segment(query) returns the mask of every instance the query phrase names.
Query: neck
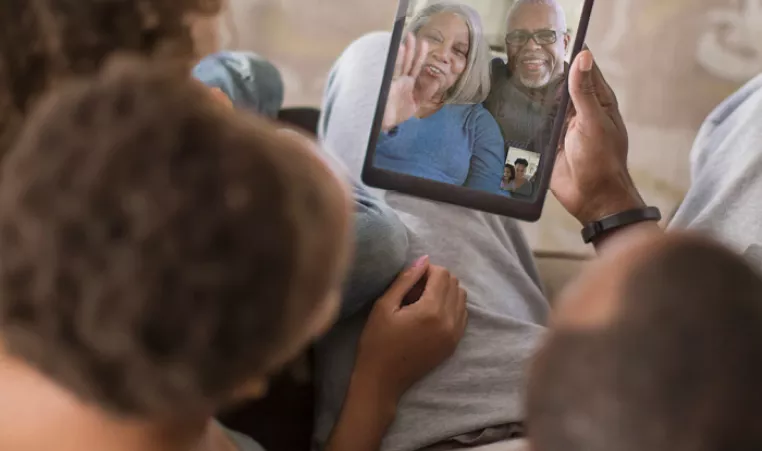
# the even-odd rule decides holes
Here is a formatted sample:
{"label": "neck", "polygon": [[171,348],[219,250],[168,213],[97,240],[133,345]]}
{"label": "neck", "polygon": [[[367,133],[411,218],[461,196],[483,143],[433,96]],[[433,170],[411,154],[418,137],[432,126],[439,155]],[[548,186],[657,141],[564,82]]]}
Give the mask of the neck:
{"label": "neck", "polygon": [[429,116],[435,113],[441,109],[444,105],[444,103],[440,101],[431,100],[429,101],[422,101],[418,109],[418,114],[419,118],[424,118]]}
{"label": "neck", "polygon": [[98,408],[84,403],[25,364],[0,352],[0,410],[0,449],[39,451],[54,449],[58,451],[79,451],[86,449],[117,451],[190,451],[207,450],[205,439],[210,417],[204,415],[180,420],[150,422],[141,420],[115,417]]}

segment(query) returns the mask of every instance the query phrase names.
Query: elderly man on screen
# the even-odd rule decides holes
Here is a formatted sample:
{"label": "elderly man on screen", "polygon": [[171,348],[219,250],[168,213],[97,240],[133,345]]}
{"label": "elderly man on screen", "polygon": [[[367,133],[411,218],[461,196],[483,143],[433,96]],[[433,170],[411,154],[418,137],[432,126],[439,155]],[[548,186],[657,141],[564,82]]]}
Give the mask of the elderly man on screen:
{"label": "elderly man on screen", "polygon": [[492,61],[493,84],[485,106],[496,119],[502,131],[506,147],[514,147],[542,153],[550,138],[552,120],[555,116],[558,96],[566,71],[565,57],[571,38],[568,32],[565,12],[557,0],[517,0],[508,12],[506,37],[507,63],[498,57]]}

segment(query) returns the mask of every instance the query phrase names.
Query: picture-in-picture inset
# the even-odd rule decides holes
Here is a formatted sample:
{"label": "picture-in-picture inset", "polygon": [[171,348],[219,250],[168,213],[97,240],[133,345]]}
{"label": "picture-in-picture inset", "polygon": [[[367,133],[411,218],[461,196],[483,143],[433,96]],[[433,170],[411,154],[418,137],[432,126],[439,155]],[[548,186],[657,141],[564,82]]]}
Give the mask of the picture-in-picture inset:
{"label": "picture-in-picture inset", "polygon": [[516,148],[509,148],[504,168],[504,172],[501,187],[502,190],[512,194],[516,198],[530,198],[534,195],[537,185],[537,178],[541,155],[538,153]]}
{"label": "picture-in-picture inset", "polygon": [[[389,89],[381,127],[372,162],[374,168],[532,202],[544,186],[541,177],[543,158],[554,153],[553,133],[561,102],[572,44],[581,15],[584,0],[474,0],[446,1],[418,0],[410,3]],[[514,179],[506,181],[507,172],[511,170],[507,163],[513,167]],[[517,170],[517,158],[525,161]],[[514,158],[512,153],[525,152]]]}

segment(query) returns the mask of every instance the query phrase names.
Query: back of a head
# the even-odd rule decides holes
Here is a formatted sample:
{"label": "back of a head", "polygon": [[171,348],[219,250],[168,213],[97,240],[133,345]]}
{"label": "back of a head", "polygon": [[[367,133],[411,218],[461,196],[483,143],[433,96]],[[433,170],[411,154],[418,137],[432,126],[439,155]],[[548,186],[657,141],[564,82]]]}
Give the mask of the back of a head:
{"label": "back of a head", "polygon": [[530,380],[528,411],[530,433],[534,451],[741,451],[762,449],[762,392],[758,385],[762,377],[762,279],[742,258],[719,246],[699,239],[683,237],[672,242],[638,265],[628,277],[622,290],[620,309],[610,324],[593,329],[560,328],[554,331],[535,362]]}
{"label": "back of a head", "polygon": [[315,311],[331,289],[341,281],[347,244],[348,212],[346,191],[316,156],[304,153],[304,145],[279,133],[265,120],[243,116],[215,102],[204,88],[192,82],[163,74],[162,68],[122,63],[93,80],[66,88],[43,101],[5,161],[0,186],[0,326],[3,347],[83,399],[115,412],[136,415],[167,415],[213,408],[231,397],[232,392],[255,377],[268,377],[280,346],[303,325],[299,320]]}
{"label": "back of a head", "polygon": [[221,0],[1,0],[0,5],[0,159],[11,145],[24,119],[36,100],[53,84],[65,76],[94,74],[111,55],[117,52],[130,52],[163,60],[176,58],[190,62],[194,56],[194,45],[190,17],[216,14],[220,10]]}

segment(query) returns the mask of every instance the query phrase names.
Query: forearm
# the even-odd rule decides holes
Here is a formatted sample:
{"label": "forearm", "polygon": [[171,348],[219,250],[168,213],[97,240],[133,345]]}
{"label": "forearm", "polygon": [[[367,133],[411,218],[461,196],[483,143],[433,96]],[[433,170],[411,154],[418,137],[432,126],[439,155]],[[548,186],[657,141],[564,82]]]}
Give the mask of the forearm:
{"label": "forearm", "polygon": [[326,451],[379,451],[384,435],[395,418],[398,397],[387,394],[376,377],[365,377],[356,371],[352,377],[348,391],[341,414],[328,442]]}
{"label": "forearm", "polygon": [[[632,210],[645,208],[646,204],[632,182],[627,173],[623,189],[615,190],[609,190],[608,196],[601,196],[597,202],[591,202],[592,208],[586,209],[576,217],[583,226],[612,215]],[[647,239],[648,237],[664,233],[656,220],[647,220],[620,227],[604,233],[594,238],[593,244],[599,256],[622,243],[627,243],[637,239]]]}

